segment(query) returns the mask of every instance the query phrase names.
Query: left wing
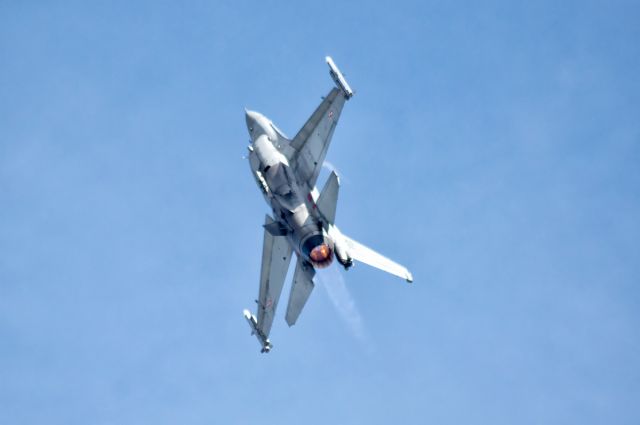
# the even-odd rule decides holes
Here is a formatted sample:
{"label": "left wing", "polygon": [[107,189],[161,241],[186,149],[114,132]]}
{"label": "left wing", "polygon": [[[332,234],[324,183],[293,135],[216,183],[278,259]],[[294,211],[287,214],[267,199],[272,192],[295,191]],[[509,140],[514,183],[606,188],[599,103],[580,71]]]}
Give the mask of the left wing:
{"label": "left wing", "polygon": [[308,183],[310,190],[314,187],[329,146],[334,131],[346,99],[344,94],[339,88],[333,88],[323,100],[292,141],[290,145],[295,152],[293,159],[295,172],[303,181]]}
{"label": "left wing", "polygon": [[295,171],[308,186],[309,190],[313,189],[320,171],[345,101],[351,98],[354,94],[343,75],[328,55],[326,61],[329,67],[331,77],[336,85],[323,100],[302,128],[291,142],[290,147],[293,152],[292,157]]}

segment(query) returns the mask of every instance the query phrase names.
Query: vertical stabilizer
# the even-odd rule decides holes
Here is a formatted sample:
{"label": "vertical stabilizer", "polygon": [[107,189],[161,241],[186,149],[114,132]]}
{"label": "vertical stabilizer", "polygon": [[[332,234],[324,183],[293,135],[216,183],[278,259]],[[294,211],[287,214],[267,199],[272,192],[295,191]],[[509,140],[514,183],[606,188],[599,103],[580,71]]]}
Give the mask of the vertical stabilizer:
{"label": "vertical stabilizer", "polygon": [[320,195],[316,204],[319,210],[327,221],[328,223],[332,224],[335,222],[336,210],[338,198],[340,182],[338,177],[334,170],[332,172]]}

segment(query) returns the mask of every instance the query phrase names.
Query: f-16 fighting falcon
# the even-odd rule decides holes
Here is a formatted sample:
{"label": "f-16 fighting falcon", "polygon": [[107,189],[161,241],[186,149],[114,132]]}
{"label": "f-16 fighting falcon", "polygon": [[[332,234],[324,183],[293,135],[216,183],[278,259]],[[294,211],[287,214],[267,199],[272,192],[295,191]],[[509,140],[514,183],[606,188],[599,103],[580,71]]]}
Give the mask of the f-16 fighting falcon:
{"label": "f-16 fighting falcon", "polygon": [[333,134],[345,102],[353,96],[353,92],[331,57],[325,57],[335,85],[293,139],[288,139],[268,118],[257,112],[246,110],[246,122],[251,139],[248,158],[253,176],[266,201],[272,209],[273,215],[265,217],[262,260],[257,308],[257,318],[245,309],[244,315],[262,347],[262,353],[270,352],[272,345],[268,338],[293,251],[297,258],[285,319],[289,326],[294,325],[314,287],[315,269],[327,267],[334,258],[346,269],[353,265],[354,259],[412,282],[413,277],[407,269],[343,234],[335,225],[336,207],[340,183],[337,173],[332,172],[320,193],[315,186]]}

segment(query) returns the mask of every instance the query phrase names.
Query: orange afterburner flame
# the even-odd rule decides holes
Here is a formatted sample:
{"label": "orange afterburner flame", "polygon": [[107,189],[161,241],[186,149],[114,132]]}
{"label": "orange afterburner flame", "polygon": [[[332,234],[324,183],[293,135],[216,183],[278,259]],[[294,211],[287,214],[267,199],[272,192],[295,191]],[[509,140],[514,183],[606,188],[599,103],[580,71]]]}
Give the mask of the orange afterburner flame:
{"label": "orange afterburner flame", "polygon": [[327,244],[323,243],[312,249],[309,255],[311,259],[315,266],[320,268],[328,266],[331,262],[332,258],[332,254],[331,249]]}

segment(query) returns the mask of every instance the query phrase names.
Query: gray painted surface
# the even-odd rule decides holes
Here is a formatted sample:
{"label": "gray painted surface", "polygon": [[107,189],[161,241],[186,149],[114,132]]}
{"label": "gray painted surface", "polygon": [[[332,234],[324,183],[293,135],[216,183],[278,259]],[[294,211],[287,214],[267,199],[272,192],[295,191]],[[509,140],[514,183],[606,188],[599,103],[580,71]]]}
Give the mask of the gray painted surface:
{"label": "gray painted surface", "polygon": [[332,172],[319,198],[316,182],[345,102],[352,97],[353,92],[333,61],[327,56],[330,74],[337,87],[332,88],[294,138],[290,141],[266,116],[254,111],[245,110],[247,128],[251,139],[248,159],[253,176],[266,201],[272,209],[273,217],[267,217],[265,225],[259,296],[257,300],[258,310],[257,319],[245,311],[245,317],[265,352],[271,351],[271,344],[268,338],[292,252],[298,257],[285,318],[290,327],[295,324],[314,287],[315,268],[323,268],[329,265],[334,257],[346,269],[353,265],[353,259],[393,274],[410,282],[414,279],[407,269],[367,247],[343,235],[335,225],[336,206],[339,188],[339,179],[336,173]]}

